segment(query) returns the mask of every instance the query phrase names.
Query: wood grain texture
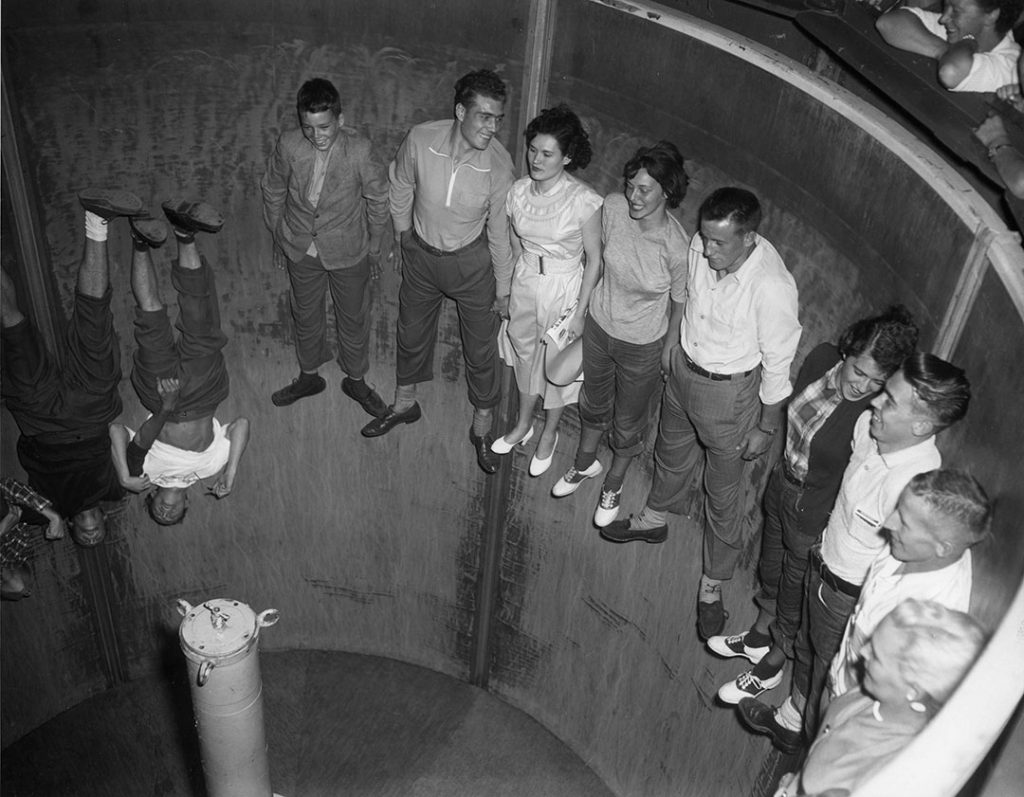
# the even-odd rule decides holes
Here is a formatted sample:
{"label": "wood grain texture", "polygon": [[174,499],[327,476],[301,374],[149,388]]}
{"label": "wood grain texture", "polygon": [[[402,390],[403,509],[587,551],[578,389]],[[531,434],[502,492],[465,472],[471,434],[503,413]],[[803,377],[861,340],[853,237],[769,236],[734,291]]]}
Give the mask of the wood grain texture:
{"label": "wood grain texture", "polygon": [[[390,0],[357,14],[364,4],[254,0],[246,4],[74,3],[5,7],[5,43],[32,176],[44,201],[41,215],[65,309],[83,243],[75,191],[91,183],[125,186],[154,202],[183,190],[203,197],[226,212],[225,230],[199,242],[218,274],[233,391],[218,416],[252,418],[253,440],[233,496],[220,503],[196,495],[183,526],[157,528],[134,499],[105,543],[119,659],[129,680],[162,674],[174,655],[175,598],[230,597],[282,612],[267,649],[342,650],[399,659],[460,679],[468,676],[487,487],[466,439],[469,416],[455,312],[447,307],[439,331],[435,381],[420,390],[425,419],[374,441],[358,436],[366,414],[339,392],[339,369],[327,364],[328,392],[280,411],[268,396],[296,375],[285,276],[272,268],[257,184],[274,137],[291,122],[294,91],[304,78],[321,73],[339,85],[348,118],[389,157],[411,123],[450,114],[450,87],[459,73],[494,64],[519,87],[528,2],[504,4],[500,13],[470,13],[471,0],[416,5]],[[925,345],[934,338],[970,237],[910,170],[838,114],[703,45],[636,29],[634,21],[568,0],[560,3],[550,97],[576,106],[593,136],[595,160],[582,176],[604,192],[618,188],[623,163],[641,143],[670,137],[688,157],[692,187],[679,216],[692,233],[700,199],[727,181],[750,186],[765,200],[765,233],[781,250],[799,285],[805,331],[798,358],[850,322],[894,300],[906,301],[921,321]],[[591,523],[598,483],[557,502],[548,490],[572,459],[579,419],[570,409],[551,471],[537,480],[525,474],[532,447],[514,453],[507,480],[496,482],[506,499],[490,685],[497,696],[530,713],[574,750],[618,795],[658,796],[747,794],[759,776],[768,742],[744,734],[730,712],[713,705],[713,692],[743,666],[707,656],[694,633],[694,594],[701,565],[697,486],[661,547],[602,543]],[[108,687],[109,669],[94,632],[96,608],[82,599],[81,555],[67,543],[39,548],[33,599],[3,606],[2,723],[4,747],[59,712]],[[1016,398],[1021,341],[998,331],[1013,307],[991,282],[983,286],[959,351],[985,393],[949,442],[1004,493],[1014,495],[1012,453],[1001,444],[1007,395]],[[725,589],[731,629],[743,629],[751,619],[763,462],[753,466],[743,503],[746,544],[741,569]],[[390,272],[374,284],[370,379],[388,400],[393,383],[398,276]],[[127,229],[115,221],[111,242],[116,314],[127,374],[132,343]],[[343,722],[323,707],[281,698],[282,729],[312,712],[308,733],[340,734]],[[294,770],[281,792],[301,793],[348,774],[353,759],[341,758],[324,774]],[[650,485],[650,447],[625,481],[623,512],[638,511]],[[331,755],[327,740],[278,733],[271,745],[316,762]],[[1001,586],[1017,578],[1024,551],[1009,542],[991,558]],[[511,114],[501,136],[514,151],[525,122]],[[140,410],[127,379],[122,387],[128,421],[138,423]],[[13,463],[13,424],[4,416],[4,470]],[[158,256],[166,297],[170,247]],[[407,739],[383,717],[373,727]],[[288,676],[303,685],[310,672],[300,667]],[[411,770],[426,765],[402,749]]]}

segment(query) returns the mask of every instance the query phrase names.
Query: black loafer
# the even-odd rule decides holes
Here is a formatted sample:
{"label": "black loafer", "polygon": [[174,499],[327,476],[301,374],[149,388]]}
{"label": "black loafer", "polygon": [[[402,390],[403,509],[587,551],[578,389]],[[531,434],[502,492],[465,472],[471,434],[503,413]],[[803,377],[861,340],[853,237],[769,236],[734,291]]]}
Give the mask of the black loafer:
{"label": "black loafer", "polygon": [[318,394],[326,389],[326,382],[320,375],[301,375],[290,384],[272,394],[271,399],[274,405],[280,407],[288,406],[300,399]]}
{"label": "black loafer", "polygon": [[489,475],[496,473],[499,467],[499,456],[492,451],[491,447],[494,441],[493,435],[490,431],[482,436],[475,435],[471,427],[470,432],[470,440],[475,449],[478,464],[481,469]]}
{"label": "black loafer", "polygon": [[414,402],[410,408],[401,412],[395,412],[392,405],[387,407],[384,415],[372,421],[362,428],[361,433],[364,437],[377,437],[386,434],[397,425],[414,423],[420,419],[422,414],[418,402]]}
{"label": "black loafer", "polygon": [[709,603],[698,601],[697,606],[697,629],[701,640],[706,642],[710,637],[721,635],[728,615],[721,600]]}
{"label": "black loafer", "polygon": [[167,237],[167,227],[165,222],[154,218],[147,213],[143,215],[130,217],[129,222],[133,239],[146,244],[152,248],[157,248],[163,245]]}
{"label": "black loafer", "polygon": [[388,411],[388,407],[377,392],[364,383],[365,393],[361,396],[353,389],[357,381],[345,376],[341,384],[341,390],[347,396],[360,404],[368,414],[376,418],[383,418]]}
{"label": "black loafer", "polygon": [[795,754],[799,752],[802,746],[802,732],[788,729],[779,724],[775,717],[775,709],[753,698],[744,698],[736,706],[737,713],[743,725],[748,729],[756,733],[769,736],[775,747],[784,753]]}
{"label": "black loafer", "polygon": [[168,220],[175,228],[189,232],[201,232],[216,233],[222,228],[224,221],[223,216],[213,207],[203,202],[191,202],[178,198],[161,203],[163,210]]}
{"label": "black loafer", "polygon": [[144,213],[144,207],[141,199],[131,192],[116,189],[112,190],[105,189],[89,188],[80,192],[78,196],[81,206],[86,210],[107,219],[123,216],[135,216]]}
{"label": "black loafer", "polygon": [[668,538],[668,524],[642,530],[631,528],[632,514],[625,520],[613,521],[600,529],[600,536],[605,540],[616,543],[625,543],[635,541],[641,541],[654,544],[663,543]]}

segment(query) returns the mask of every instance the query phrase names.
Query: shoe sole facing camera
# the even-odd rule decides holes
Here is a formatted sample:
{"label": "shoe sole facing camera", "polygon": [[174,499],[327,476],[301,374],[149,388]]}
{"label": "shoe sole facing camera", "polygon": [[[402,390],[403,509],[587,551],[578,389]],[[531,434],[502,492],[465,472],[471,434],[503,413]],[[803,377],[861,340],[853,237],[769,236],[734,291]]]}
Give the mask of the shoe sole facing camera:
{"label": "shoe sole facing camera", "polygon": [[141,215],[145,210],[140,198],[131,192],[121,190],[90,188],[79,192],[78,197],[81,205],[86,210],[108,219],[120,216],[130,216]]}
{"label": "shoe sole facing camera", "polygon": [[223,226],[224,221],[223,217],[215,208],[204,202],[191,202],[181,199],[173,199],[162,204],[162,208],[169,222],[177,228],[189,231],[214,233],[219,231]]}

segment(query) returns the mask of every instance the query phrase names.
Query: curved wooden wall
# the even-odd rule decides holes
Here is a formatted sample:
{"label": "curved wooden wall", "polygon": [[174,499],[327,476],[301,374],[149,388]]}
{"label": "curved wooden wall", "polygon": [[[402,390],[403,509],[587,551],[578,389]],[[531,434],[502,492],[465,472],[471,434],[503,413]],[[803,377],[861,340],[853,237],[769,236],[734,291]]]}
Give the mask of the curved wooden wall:
{"label": "curved wooden wall", "polygon": [[[448,115],[452,82],[466,69],[496,64],[523,97],[542,69],[526,54],[531,12],[548,3],[313,1],[76,3],[5,4],[5,59],[55,278],[66,306],[82,240],[75,190],[92,183],[124,185],[155,201],[183,190],[222,206],[229,221],[221,235],[200,242],[219,272],[233,391],[220,416],[250,415],[255,435],[235,496],[219,504],[195,499],[185,526],[158,529],[134,502],[118,519],[111,540],[98,551],[76,551],[70,544],[41,547],[36,557],[37,591],[31,600],[3,607],[2,728],[5,744],[90,694],[176,662],[173,600],[228,596],[281,611],[282,620],[266,643],[276,647],[339,649],[393,657],[480,682],[547,725],[622,795],[701,795],[749,793],[768,747],[713,704],[714,690],[740,668],[707,655],[695,638],[693,601],[701,553],[696,523],[676,518],[666,546],[611,546],[600,541],[590,522],[599,484],[587,485],[573,498],[555,501],[547,493],[574,453],[579,421],[567,412],[555,462],[547,477],[530,479],[522,452],[491,480],[478,472],[466,439],[469,417],[454,313],[443,316],[435,381],[421,390],[425,420],[372,442],[357,435],[365,416],[338,392],[339,372],[328,364],[329,393],[283,411],[271,407],[268,394],[295,375],[285,277],[272,268],[256,183],[277,131],[292,123],[292,96],[303,78],[322,73],[340,85],[347,117],[389,156],[410,124]],[[966,367],[977,394],[968,419],[941,441],[948,462],[970,466],[1001,503],[995,546],[980,561],[978,604],[990,624],[1000,617],[1021,574],[1024,551],[1009,521],[1022,512],[1015,468],[1024,433],[1000,405],[1024,388],[1016,364],[1024,353],[1023,286],[1006,288],[1020,262],[991,210],[974,206],[971,191],[920,144],[836,87],[756,45],[701,22],[646,5],[562,0],[552,5],[546,100],[573,103],[593,131],[596,158],[583,176],[603,191],[616,190],[622,164],[640,143],[667,136],[691,158],[691,189],[680,216],[691,231],[702,195],[727,181],[750,185],[766,202],[765,234],[782,250],[802,292],[803,353],[867,311],[899,298],[921,318],[925,342]],[[371,377],[387,396],[392,388],[398,276],[386,273],[375,288]],[[736,628],[750,620],[761,465],[751,469],[747,524],[752,544],[726,595]],[[127,374],[131,343],[127,232],[114,233],[116,303]],[[650,485],[647,458],[627,478],[623,510],[637,511]],[[503,138],[516,149],[523,124],[514,98]],[[13,425],[5,413],[2,452],[6,472],[13,461]],[[127,379],[122,390],[130,421],[141,415]]]}

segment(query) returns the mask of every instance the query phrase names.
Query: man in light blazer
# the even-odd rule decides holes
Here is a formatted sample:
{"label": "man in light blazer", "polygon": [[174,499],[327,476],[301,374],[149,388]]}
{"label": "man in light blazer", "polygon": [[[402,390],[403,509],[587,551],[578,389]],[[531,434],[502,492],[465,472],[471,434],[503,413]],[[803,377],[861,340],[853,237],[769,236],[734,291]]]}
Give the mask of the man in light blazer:
{"label": "man in light blazer", "polygon": [[281,133],[261,181],[265,222],[273,236],[275,265],[288,271],[291,288],[291,304],[300,374],[292,383],[272,394],[272,402],[279,408],[324,391],[326,382],[318,373],[319,366],[333,358],[326,337],[326,293],[329,288],[335,309],[339,364],[346,375],[340,389],[374,417],[385,415],[386,405],[364,379],[369,367],[369,280],[380,272],[381,246],[389,216],[387,171],[373,155],[370,141],[344,125],[340,96],[334,85],[322,77],[306,81],[297,93],[297,110],[300,128]]}

